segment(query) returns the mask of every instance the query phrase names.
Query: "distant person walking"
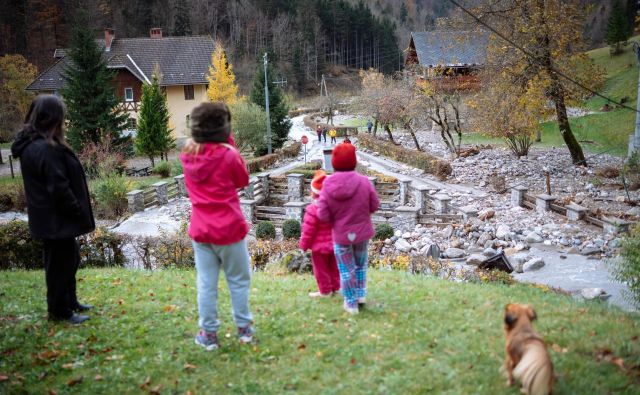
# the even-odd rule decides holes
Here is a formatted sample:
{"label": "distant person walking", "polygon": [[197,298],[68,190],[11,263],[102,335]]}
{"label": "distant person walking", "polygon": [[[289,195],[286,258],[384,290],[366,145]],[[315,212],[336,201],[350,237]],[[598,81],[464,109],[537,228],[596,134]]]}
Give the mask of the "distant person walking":
{"label": "distant person walking", "polygon": [[249,177],[246,167],[231,135],[231,115],[227,106],[220,102],[201,104],[192,110],[190,119],[193,140],[188,141],[180,156],[184,171],[186,185],[192,205],[192,212],[189,228],[189,234],[193,241],[197,278],[197,295],[200,331],[195,338],[195,343],[209,350],[217,349],[219,345],[217,333],[220,325],[217,308],[219,271],[224,270],[230,294],[234,318],[238,331],[238,338],[241,343],[250,343],[253,337],[252,315],[249,309],[249,293],[251,276],[248,251],[245,238],[250,230],[241,211],[237,190],[248,185]]}
{"label": "distant person walking", "polygon": [[320,142],[322,142],[322,129],[320,125],[318,125],[316,129],[316,131],[319,143]]}
{"label": "distant person walking", "polygon": [[96,229],[84,170],[82,165],[65,140],[64,128],[65,110],[62,100],[53,95],[39,95],[33,101],[26,117],[24,129],[18,134],[11,148],[13,157],[20,158],[20,163],[27,202],[29,229],[34,238],[42,239],[44,250],[43,256],[47,289],[48,318],[57,321],[67,321],[72,324],[79,324],[89,319],[86,315],[75,314],[90,309],[94,306],[79,303],[76,291],[76,275],[80,262],[79,246],[76,237],[90,232]]}
{"label": "distant person walking", "polygon": [[337,135],[337,131],[333,128],[329,131],[329,135],[331,139],[331,143],[333,143],[333,144],[337,143],[336,137]]}
{"label": "distant person walking", "polygon": [[372,132],[373,124],[371,120],[369,119],[367,122],[367,127],[368,133],[371,133]]}
{"label": "distant person walking", "polygon": [[327,132],[327,128],[325,126],[322,130],[322,134],[324,142],[326,143]]}
{"label": "distant person walking", "polygon": [[379,207],[379,201],[374,187],[367,177],[359,174],[355,171],[357,163],[355,147],[349,143],[341,143],[334,148],[331,161],[335,173],[325,180],[318,202],[317,216],[320,221],[331,222],[335,256],[337,260],[341,278],[341,288],[344,299],[343,309],[351,314],[357,314],[366,302],[366,275],[368,263],[368,241],[374,234],[374,229],[372,225],[371,216]]}

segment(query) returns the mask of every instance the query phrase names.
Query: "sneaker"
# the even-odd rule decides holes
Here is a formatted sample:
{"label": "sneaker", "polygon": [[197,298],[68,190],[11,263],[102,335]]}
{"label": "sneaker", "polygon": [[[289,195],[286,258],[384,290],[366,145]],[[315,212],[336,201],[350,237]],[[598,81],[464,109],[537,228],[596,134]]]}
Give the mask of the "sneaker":
{"label": "sneaker", "polygon": [[357,299],[358,307],[360,308],[364,308],[366,304],[366,297],[361,297]]}
{"label": "sneaker", "polygon": [[247,326],[243,328],[238,327],[238,338],[240,342],[240,343],[244,344],[251,343],[253,339],[253,334],[254,336],[255,332],[254,328],[250,325]]}
{"label": "sneaker", "polygon": [[324,294],[318,291],[314,292],[311,292],[307,295],[312,298],[324,298],[329,297],[333,294],[330,293],[326,294]]}
{"label": "sneaker", "polygon": [[218,340],[216,332],[207,332],[204,330],[200,330],[198,334],[196,335],[195,340],[195,344],[204,347],[208,351],[210,351],[219,348]]}
{"label": "sneaker", "polygon": [[359,313],[359,310],[357,306],[355,307],[349,307],[346,302],[343,305],[344,310],[348,313],[354,315]]}

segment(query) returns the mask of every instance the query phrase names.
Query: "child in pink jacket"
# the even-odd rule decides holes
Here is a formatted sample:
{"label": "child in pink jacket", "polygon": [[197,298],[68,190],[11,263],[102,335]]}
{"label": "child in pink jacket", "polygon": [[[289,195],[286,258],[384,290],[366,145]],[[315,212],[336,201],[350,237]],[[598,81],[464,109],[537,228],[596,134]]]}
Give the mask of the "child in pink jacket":
{"label": "child in pink jacket", "polygon": [[217,312],[218,281],[220,269],[224,271],[230,293],[234,319],[238,329],[238,337],[241,343],[251,342],[254,332],[248,302],[251,276],[248,251],[245,239],[249,229],[241,210],[237,190],[249,184],[249,174],[231,136],[231,115],[225,103],[211,103],[203,103],[193,109],[190,119],[193,140],[187,142],[180,157],[183,165],[186,186],[192,205],[192,212],[189,228],[189,234],[193,241],[197,278],[197,295],[200,331],[195,338],[195,343],[210,351],[219,347],[217,333],[220,323]]}
{"label": "child in pink jacket", "polygon": [[311,249],[313,270],[315,276],[319,291],[308,293],[311,298],[323,297],[327,297],[339,291],[340,287],[340,277],[336,262],[336,258],[333,249],[332,228],[330,223],[319,221],[317,217],[317,201],[324,181],[326,177],[326,173],[318,169],[311,183],[312,196],[314,200],[306,209],[302,230],[302,233],[299,245],[302,250]]}
{"label": "child in pink jacket", "polygon": [[368,261],[368,241],[375,234],[370,215],[379,208],[379,201],[374,187],[367,177],[359,174],[355,171],[357,162],[355,148],[351,143],[342,143],[334,147],[331,161],[335,173],[326,179],[318,201],[317,217],[321,221],[326,221],[332,223],[332,231],[335,253],[341,278],[341,287],[344,298],[344,308],[348,313],[357,314],[360,306],[364,305],[366,298],[366,273]]}

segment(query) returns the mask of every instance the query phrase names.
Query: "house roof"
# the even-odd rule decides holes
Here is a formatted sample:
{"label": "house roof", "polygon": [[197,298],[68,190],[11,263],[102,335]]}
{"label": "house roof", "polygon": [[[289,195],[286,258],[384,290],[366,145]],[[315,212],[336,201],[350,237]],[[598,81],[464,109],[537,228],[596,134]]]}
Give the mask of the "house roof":
{"label": "house roof", "polygon": [[[107,60],[107,67],[115,69],[127,69],[142,82],[147,82],[151,79],[156,63],[159,67],[162,75],[160,86],[207,84],[206,78],[215,46],[214,42],[210,36],[190,36],[188,37],[137,38],[117,38],[113,40],[110,51],[103,51],[104,56]],[[57,49],[54,54],[58,60],[41,74],[28,86],[26,90],[43,91],[58,90],[64,86],[63,74],[70,61],[64,49]],[[105,45],[104,40],[95,40],[102,49]]]}
{"label": "house roof", "polygon": [[486,60],[486,55],[489,37],[489,33],[482,31],[429,31],[427,32],[411,32],[411,39],[415,47],[419,63],[422,67],[435,67],[439,66],[452,67],[483,65]]}

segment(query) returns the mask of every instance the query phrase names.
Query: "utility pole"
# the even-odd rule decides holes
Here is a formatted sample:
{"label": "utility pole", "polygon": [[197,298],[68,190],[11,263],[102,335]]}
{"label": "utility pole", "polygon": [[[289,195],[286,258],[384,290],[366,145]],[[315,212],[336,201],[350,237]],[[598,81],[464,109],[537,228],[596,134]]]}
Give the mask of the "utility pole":
{"label": "utility pole", "polygon": [[264,58],[264,73],[265,77],[264,81],[265,93],[266,113],[267,119],[267,144],[268,154],[272,154],[272,142],[271,133],[270,118],[269,95],[268,84],[267,73],[267,69],[268,61],[267,54],[265,51]]}
{"label": "utility pole", "polygon": [[[638,94],[637,107],[636,120],[635,131],[634,135],[630,137],[629,146],[629,157],[634,153],[640,154],[640,77],[639,75],[638,88]],[[633,42],[633,50],[637,56],[638,65],[640,66],[640,46],[637,42]]]}

